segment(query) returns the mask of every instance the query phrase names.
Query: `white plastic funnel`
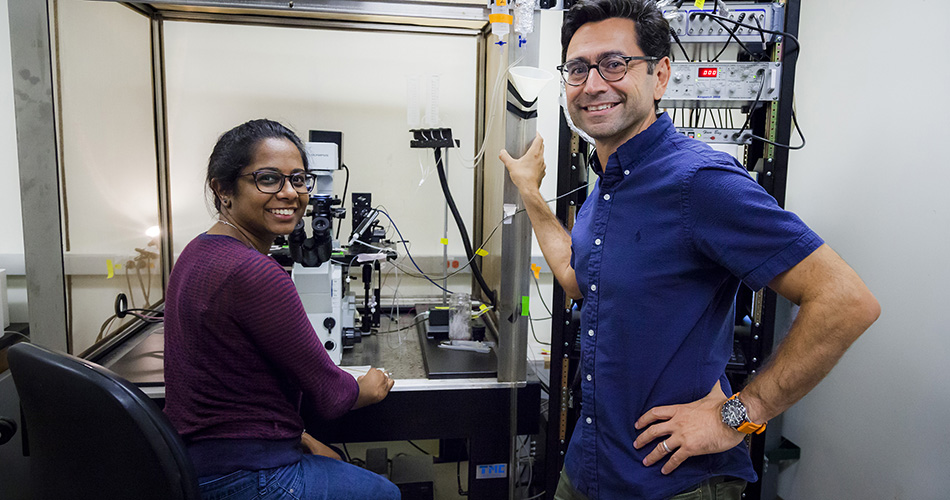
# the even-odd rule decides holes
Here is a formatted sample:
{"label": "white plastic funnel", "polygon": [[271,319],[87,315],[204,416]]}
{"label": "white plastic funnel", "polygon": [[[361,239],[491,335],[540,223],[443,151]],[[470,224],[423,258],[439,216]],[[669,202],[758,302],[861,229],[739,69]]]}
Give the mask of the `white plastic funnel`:
{"label": "white plastic funnel", "polygon": [[517,66],[509,70],[510,79],[517,90],[521,97],[527,101],[534,101],[538,96],[540,92],[554,77],[551,73],[545,70],[534,67],[526,66]]}

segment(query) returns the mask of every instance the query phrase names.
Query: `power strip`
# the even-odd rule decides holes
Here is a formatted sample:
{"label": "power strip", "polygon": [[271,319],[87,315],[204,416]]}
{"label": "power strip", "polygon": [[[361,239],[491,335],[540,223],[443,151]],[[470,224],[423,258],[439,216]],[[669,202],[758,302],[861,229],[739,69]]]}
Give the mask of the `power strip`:
{"label": "power strip", "polygon": [[[726,20],[713,18],[708,15],[713,13],[713,7],[701,9],[695,8],[667,8],[662,11],[671,28],[683,43],[726,42],[731,38],[730,31],[735,30],[735,35],[741,42],[763,42],[763,37],[766,43],[774,41],[775,34],[763,33],[756,29],[739,26]],[[784,26],[784,10],[779,3],[765,4],[748,2],[750,3],[728,3],[728,14],[724,15],[721,9],[717,10],[718,15],[752,27],[760,26],[771,31],[781,31]]]}

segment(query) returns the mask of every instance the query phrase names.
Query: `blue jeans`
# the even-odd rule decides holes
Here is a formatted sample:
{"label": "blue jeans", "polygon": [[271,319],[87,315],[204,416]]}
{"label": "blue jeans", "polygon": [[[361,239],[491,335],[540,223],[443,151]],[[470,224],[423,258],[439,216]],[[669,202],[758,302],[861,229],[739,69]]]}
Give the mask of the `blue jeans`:
{"label": "blue jeans", "polygon": [[275,500],[280,499],[305,500],[361,500],[366,499],[397,500],[401,498],[400,492],[395,485],[382,476],[348,463],[317,455],[306,455],[298,463],[282,467],[257,471],[240,471],[208,480],[199,477],[199,486],[204,500]]}

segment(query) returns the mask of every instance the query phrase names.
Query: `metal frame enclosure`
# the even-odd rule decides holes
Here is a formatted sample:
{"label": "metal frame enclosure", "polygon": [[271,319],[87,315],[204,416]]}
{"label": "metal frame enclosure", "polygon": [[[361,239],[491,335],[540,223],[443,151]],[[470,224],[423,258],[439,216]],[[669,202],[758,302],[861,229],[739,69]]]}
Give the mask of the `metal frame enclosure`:
{"label": "metal frame enclosure", "polygon": [[49,9],[46,1],[8,0],[19,169],[24,240],[25,266],[29,312],[30,335],[32,342],[63,351],[68,349],[66,289],[63,250],[63,227],[54,101]]}
{"label": "metal frame enclosure", "polygon": [[[173,0],[158,3],[115,0],[100,0],[121,4],[149,18],[158,195],[163,286],[173,266],[172,224],[169,187],[164,36],[163,24],[165,20],[347,30],[396,31],[478,37],[477,57],[476,140],[485,139],[487,95],[491,87],[486,62],[495,46],[489,41],[488,14],[485,1],[435,1],[429,0],[387,1],[316,0]],[[8,0],[13,58],[16,118],[31,329],[33,342],[62,351],[68,351],[67,309],[63,249],[63,227],[55,104],[49,1]],[[495,317],[499,335],[498,380],[511,384],[511,422],[517,422],[517,390],[526,382],[527,314],[522,315],[523,298],[529,295],[531,227],[526,216],[516,217],[500,231],[501,247],[495,279],[490,284],[499,297]],[[515,156],[523,155],[535,134],[536,120],[517,118],[503,111],[494,129],[504,140],[503,145]],[[481,245],[485,222],[483,210],[501,212],[501,207],[485,206],[496,199],[497,193],[485,193],[496,186],[485,181],[484,159],[476,166],[476,197],[475,246]],[[511,33],[503,56],[508,64],[538,65],[539,41],[537,30],[519,43],[517,34]],[[503,202],[523,209],[523,203],[503,168]],[[132,328],[97,347],[96,352],[125,341],[136,329]],[[517,426],[510,425],[511,464],[517,464],[513,442]],[[517,476],[509,474],[509,494],[513,498]],[[535,10],[535,23],[541,19]]]}

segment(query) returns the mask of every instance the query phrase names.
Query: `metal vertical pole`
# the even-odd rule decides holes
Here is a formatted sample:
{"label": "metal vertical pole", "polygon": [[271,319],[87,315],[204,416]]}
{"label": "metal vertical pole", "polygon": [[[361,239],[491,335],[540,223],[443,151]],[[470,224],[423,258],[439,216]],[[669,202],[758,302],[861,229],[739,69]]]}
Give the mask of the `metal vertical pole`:
{"label": "metal vertical pole", "polygon": [[[442,305],[448,305],[447,289],[448,263],[448,253],[447,251],[449,210],[448,199],[445,199],[444,210],[443,255],[443,278]],[[445,149],[445,154],[442,158],[444,173],[445,171],[446,184],[448,184],[448,148]]]}
{"label": "metal vertical pole", "polygon": [[51,348],[63,351],[67,349],[67,319],[65,293],[62,216],[58,166],[52,73],[52,58],[50,50],[49,11],[47,1],[8,0],[19,170],[29,313],[30,335],[33,342]]}
{"label": "metal vertical pole", "polygon": [[164,60],[164,42],[163,21],[159,13],[153,12],[150,17],[152,73],[155,142],[158,189],[158,204],[159,222],[161,230],[160,240],[163,290],[167,284],[174,258],[173,249],[168,156],[168,144],[167,135],[168,129],[166,105],[166,92]]}
{"label": "metal vertical pole", "polygon": [[[502,252],[500,294],[497,301],[499,323],[498,380],[508,382],[521,382],[526,381],[528,313],[528,297],[530,293],[531,225],[527,216],[512,216],[502,224]],[[536,135],[537,126],[536,118],[524,118],[507,111],[505,115],[505,149],[515,157],[523,156]],[[539,59],[539,30],[540,12],[534,11],[535,30],[528,35],[509,34],[508,65],[537,66]],[[517,480],[517,451],[516,442],[518,415],[517,411],[518,385],[513,383],[510,393],[510,454],[508,471],[509,487],[509,498],[514,499]],[[525,208],[519,192],[505,170],[503,201],[507,216],[512,210],[520,211]],[[518,98],[509,90],[509,100]]]}
{"label": "metal vertical pole", "polygon": [[[572,301],[568,298],[558,281],[554,280],[551,339],[550,400],[546,433],[544,484],[548,499],[553,498],[569,441],[574,429],[578,407],[571,405],[571,383],[579,364],[575,353],[579,323],[573,321]],[[573,228],[575,214],[586,198],[587,190],[574,190],[587,182],[586,145],[569,127],[563,113],[560,113],[557,171],[557,193],[575,192],[569,196],[557,200],[555,213],[558,219],[563,222],[569,231]]]}
{"label": "metal vertical pole", "polygon": [[[782,446],[782,420],[781,416],[772,421],[764,433],[753,438],[751,448],[753,463],[760,480],[747,488],[747,494],[750,499],[772,500],[778,497],[778,483],[779,463],[770,464],[768,455]],[[780,98],[770,111],[775,113],[775,135],[770,139],[781,144],[792,144],[794,86],[799,47],[784,37],[778,50],[781,55],[782,69]],[[770,289],[766,289],[763,295],[763,308],[758,359],[762,362],[770,356],[791,323],[793,316],[791,309],[793,305]],[[789,149],[766,145],[764,149],[765,176],[762,183],[780,206],[785,207],[788,158]],[[785,31],[795,36],[799,34],[799,25],[801,4],[800,0],[786,0],[785,5]]]}
{"label": "metal vertical pole", "polygon": [[[486,140],[486,82],[488,51],[487,36],[483,34],[477,37],[476,48],[476,94],[475,105],[476,113],[474,146],[480,144]],[[472,239],[474,248],[481,248],[484,244],[485,197],[484,192],[485,177],[484,168],[484,159],[475,161],[473,166],[474,170],[474,203]],[[471,298],[478,298],[481,291],[474,273],[472,273],[471,282]],[[475,256],[475,263],[480,269],[485,270],[481,257]],[[477,151],[473,147],[473,154]]]}
{"label": "metal vertical pole", "polygon": [[[499,332],[500,340],[498,375],[499,381],[509,382],[524,381],[526,377],[526,356],[528,323],[527,310],[522,310],[523,298],[529,295],[529,281],[532,227],[528,218],[522,214],[505,220],[501,229],[502,245],[501,278],[498,302]],[[514,157],[523,156],[536,134],[536,118],[524,119],[505,111],[505,149]],[[537,66],[539,53],[539,38],[536,30],[519,42],[518,35],[512,34],[508,50],[508,65],[517,61],[520,66]],[[524,210],[524,205],[518,191],[505,170],[503,202],[509,209]],[[540,17],[536,10],[535,19],[536,25]]]}

